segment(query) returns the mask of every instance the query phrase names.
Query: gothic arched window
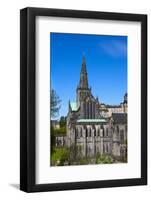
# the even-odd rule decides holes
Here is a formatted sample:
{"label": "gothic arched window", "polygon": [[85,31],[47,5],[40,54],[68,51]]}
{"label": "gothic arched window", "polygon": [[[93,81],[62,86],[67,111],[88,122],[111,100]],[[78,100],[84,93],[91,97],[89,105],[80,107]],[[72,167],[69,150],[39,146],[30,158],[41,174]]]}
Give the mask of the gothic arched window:
{"label": "gothic arched window", "polygon": [[86,132],[86,137],[88,137],[88,131],[87,127],[85,128]]}
{"label": "gothic arched window", "polygon": [[124,130],[120,130],[120,143],[123,144],[124,144]]}
{"label": "gothic arched window", "polygon": [[92,107],[93,105],[91,101],[90,106],[91,118],[92,120],[93,118],[93,108]]}
{"label": "gothic arched window", "polygon": [[94,126],[94,137],[96,137],[96,130]]}
{"label": "gothic arched window", "polygon": [[83,104],[84,110],[84,118],[86,118],[86,103]]}
{"label": "gothic arched window", "polygon": [[104,137],[105,136],[104,134],[105,130],[104,132],[104,127],[102,127],[102,136]]}
{"label": "gothic arched window", "polygon": [[100,129],[98,127],[97,132],[97,136],[100,136]]}
{"label": "gothic arched window", "polygon": [[108,138],[108,128],[106,128],[106,135]]}
{"label": "gothic arched window", "polygon": [[81,137],[83,137],[83,129],[81,127]]}
{"label": "gothic arched window", "polygon": [[89,137],[91,137],[91,128],[89,128]]}
{"label": "gothic arched window", "polygon": [[75,129],[75,135],[77,139],[78,137],[78,128]]}
{"label": "gothic arched window", "polygon": [[83,135],[82,129],[83,130],[81,126],[80,131],[80,137],[84,136]]}
{"label": "gothic arched window", "polygon": [[117,126],[116,129],[116,134],[118,141],[119,139],[119,126]]}

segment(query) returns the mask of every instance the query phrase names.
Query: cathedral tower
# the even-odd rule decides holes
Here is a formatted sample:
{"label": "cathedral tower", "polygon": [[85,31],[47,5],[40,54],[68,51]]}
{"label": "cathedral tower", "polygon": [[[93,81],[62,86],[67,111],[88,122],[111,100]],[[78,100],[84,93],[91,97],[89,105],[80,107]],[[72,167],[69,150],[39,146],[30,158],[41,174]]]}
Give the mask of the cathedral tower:
{"label": "cathedral tower", "polygon": [[78,107],[80,106],[82,102],[86,97],[90,95],[90,90],[88,84],[88,79],[86,67],[86,61],[84,56],[83,55],[82,64],[80,75],[80,79],[79,84],[77,88],[76,95],[77,93],[77,103]]}

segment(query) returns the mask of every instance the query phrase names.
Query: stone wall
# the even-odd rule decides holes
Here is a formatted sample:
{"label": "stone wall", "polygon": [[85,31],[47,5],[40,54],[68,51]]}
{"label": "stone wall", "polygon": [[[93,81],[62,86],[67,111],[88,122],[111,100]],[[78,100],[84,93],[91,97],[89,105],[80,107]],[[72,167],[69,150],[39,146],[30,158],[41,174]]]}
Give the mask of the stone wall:
{"label": "stone wall", "polygon": [[125,125],[118,125],[114,126],[109,124],[104,124],[106,125],[76,125],[75,128],[69,129],[68,131],[67,144],[69,147],[73,145],[73,146],[77,147],[77,152],[78,156],[83,157],[95,157],[98,153],[102,155],[103,154],[107,154],[112,155],[116,157],[120,157],[122,152],[122,154],[123,154],[125,146],[124,147],[126,140],[127,142],[127,130]]}

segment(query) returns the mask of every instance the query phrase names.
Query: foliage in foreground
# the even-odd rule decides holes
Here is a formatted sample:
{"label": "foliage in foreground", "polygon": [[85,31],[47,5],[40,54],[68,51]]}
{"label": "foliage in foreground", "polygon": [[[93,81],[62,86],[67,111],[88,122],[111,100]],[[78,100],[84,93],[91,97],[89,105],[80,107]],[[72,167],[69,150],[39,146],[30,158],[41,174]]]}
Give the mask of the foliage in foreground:
{"label": "foliage in foreground", "polygon": [[66,127],[63,127],[55,129],[56,128],[51,127],[51,134],[56,136],[59,135],[65,135],[66,133]]}
{"label": "foliage in foreground", "polygon": [[60,166],[64,165],[66,161],[67,161],[69,156],[69,152],[67,148],[53,148],[53,153],[51,155],[51,163],[52,165],[56,165]]}
{"label": "foliage in foreground", "polygon": [[111,155],[103,154],[104,155],[97,154],[96,157],[96,164],[110,164],[114,162],[113,157]]}
{"label": "foliage in foreground", "polygon": [[51,156],[51,165],[56,166],[73,165],[79,165],[96,164],[109,164],[114,163],[114,160],[112,156],[111,155],[103,154],[105,155],[97,154],[96,157],[90,158],[91,157],[84,158],[76,157],[74,160],[70,153],[70,149],[63,147],[65,148],[58,148],[54,147]]}

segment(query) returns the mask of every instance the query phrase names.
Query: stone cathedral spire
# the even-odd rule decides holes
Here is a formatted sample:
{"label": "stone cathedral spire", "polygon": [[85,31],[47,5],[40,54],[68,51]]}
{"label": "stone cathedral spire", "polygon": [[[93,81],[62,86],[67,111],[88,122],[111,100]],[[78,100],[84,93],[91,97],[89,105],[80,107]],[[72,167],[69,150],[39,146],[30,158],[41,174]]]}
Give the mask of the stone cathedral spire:
{"label": "stone cathedral spire", "polygon": [[77,89],[77,106],[79,107],[86,97],[87,96],[90,94],[90,91],[88,83],[88,79],[86,67],[86,63],[85,56],[83,56],[82,61],[82,65],[80,75],[80,79]]}
{"label": "stone cathedral spire", "polygon": [[79,88],[82,89],[88,89],[88,80],[87,76],[86,63],[85,56],[83,56],[82,60],[82,64],[80,76]]}

